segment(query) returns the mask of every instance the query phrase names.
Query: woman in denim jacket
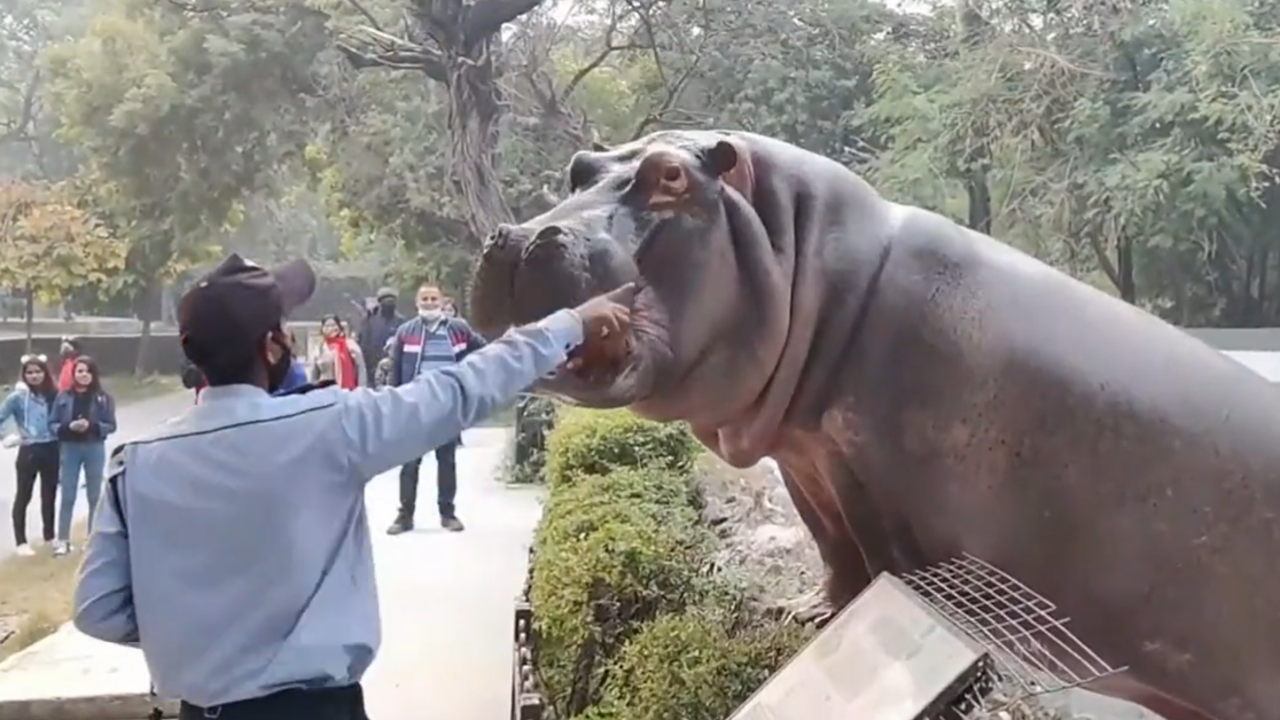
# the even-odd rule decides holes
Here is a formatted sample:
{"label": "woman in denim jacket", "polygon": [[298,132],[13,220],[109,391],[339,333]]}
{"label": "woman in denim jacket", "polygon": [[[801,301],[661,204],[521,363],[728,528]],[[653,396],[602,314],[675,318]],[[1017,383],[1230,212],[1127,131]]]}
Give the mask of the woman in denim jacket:
{"label": "woman in denim jacket", "polygon": [[57,440],[49,426],[49,412],[58,392],[44,356],[26,355],[21,358],[21,377],[15,389],[0,405],[0,426],[12,419],[17,427],[20,444],[15,466],[17,486],[12,509],[12,519],[17,555],[31,556],[35,552],[28,543],[26,528],[27,510],[33,495],[38,474],[40,482],[40,506],[44,541],[48,543],[54,539],[54,507],[58,487],[59,449]]}
{"label": "woman in denim jacket", "polygon": [[50,414],[50,428],[60,441],[60,487],[62,495],[59,512],[57,540],[54,546],[54,555],[66,555],[70,550],[70,532],[75,510],[80,474],[83,467],[88,508],[88,526],[92,529],[94,514],[101,491],[106,460],[105,439],[116,430],[115,401],[101,386],[98,366],[89,356],[79,356],[74,362],[72,387],[58,394]]}

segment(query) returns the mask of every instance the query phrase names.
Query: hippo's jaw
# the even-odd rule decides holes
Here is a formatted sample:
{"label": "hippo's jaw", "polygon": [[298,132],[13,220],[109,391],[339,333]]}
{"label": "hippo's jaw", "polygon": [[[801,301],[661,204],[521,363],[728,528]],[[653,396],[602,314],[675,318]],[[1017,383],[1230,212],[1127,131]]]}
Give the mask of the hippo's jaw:
{"label": "hippo's jaw", "polygon": [[615,367],[587,367],[575,372],[561,368],[551,377],[538,382],[534,387],[534,391],[554,395],[571,404],[597,409],[612,409],[642,403],[661,388],[661,381],[672,366],[674,356],[669,343],[664,314],[651,287],[642,287],[637,294],[632,316],[631,352],[625,362]]}

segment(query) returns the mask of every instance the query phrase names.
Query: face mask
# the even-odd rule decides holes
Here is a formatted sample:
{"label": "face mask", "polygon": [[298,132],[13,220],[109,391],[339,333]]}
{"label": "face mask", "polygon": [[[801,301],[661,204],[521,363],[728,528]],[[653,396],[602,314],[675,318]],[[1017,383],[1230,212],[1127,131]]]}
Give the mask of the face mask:
{"label": "face mask", "polygon": [[425,320],[434,322],[442,318],[443,314],[441,310],[437,308],[420,308],[418,309],[420,317],[421,317]]}
{"label": "face mask", "polygon": [[282,351],[280,357],[273,363],[268,365],[268,392],[273,393],[279,390],[283,385],[288,375],[292,365],[293,359],[293,354],[291,349],[284,344],[276,343],[278,348]]}
{"label": "face mask", "polygon": [[395,312],[396,306],[396,301],[393,299],[384,299],[379,302],[378,306],[383,315],[390,316]]}

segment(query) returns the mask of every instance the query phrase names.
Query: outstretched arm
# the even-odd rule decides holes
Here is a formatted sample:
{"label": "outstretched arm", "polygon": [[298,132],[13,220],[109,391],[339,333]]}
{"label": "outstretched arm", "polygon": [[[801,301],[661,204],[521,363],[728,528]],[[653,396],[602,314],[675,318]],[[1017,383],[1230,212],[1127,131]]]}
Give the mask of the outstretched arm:
{"label": "outstretched arm", "polygon": [[515,398],[518,393],[565,362],[567,353],[583,341],[583,324],[576,312],[564,309],[535,324],[513,330],[459,363],[427,372],[407,384],[379,393],[362,387],[343,395],[343,421],[352,449],[350,455],[357,476],[366,480],[428,453],[461,434],[466,429]]}

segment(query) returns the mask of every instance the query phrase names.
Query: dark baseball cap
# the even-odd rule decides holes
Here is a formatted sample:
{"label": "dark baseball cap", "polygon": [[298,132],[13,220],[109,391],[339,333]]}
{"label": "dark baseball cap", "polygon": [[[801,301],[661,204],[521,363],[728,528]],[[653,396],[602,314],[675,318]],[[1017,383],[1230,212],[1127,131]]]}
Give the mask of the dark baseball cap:
{"label": "dark baseball cap", "polygon": [[308,301],[315,290],[316,280],[314,271],[305,260],[296,260],[269,270],[232,253],[214,270],[200,278],[182,297],[179,308],[179,328],[181,345],[187,357],[198,366],[214,362],[219,358],[240,356],[253,351],[267,334],[281,326],[282,322],[294,309]]}

